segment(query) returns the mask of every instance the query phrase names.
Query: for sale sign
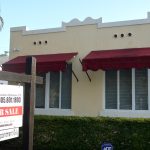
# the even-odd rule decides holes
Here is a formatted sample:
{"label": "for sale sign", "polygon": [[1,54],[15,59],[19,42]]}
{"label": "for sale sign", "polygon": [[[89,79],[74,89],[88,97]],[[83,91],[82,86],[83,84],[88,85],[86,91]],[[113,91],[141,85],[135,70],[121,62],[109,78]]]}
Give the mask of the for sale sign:
{"label": "for sale sign", "polygon": [[0,130],[5,130],[11,128],[21,127],[22,126],[23,118],[23,86],[5,85],[0,85]]}

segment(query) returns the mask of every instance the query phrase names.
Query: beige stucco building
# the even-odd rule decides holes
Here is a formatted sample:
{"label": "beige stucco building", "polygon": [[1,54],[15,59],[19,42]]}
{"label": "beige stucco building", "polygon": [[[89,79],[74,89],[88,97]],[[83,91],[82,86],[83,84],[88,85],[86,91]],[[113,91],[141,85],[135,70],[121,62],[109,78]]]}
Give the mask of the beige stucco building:
{"label": "beige stucco building", "polygon": [[[137,63],[141,64],[145,57],[149,58],[150,62],[150,13],[148,13],[147,18],[143,19],[124,21],[104,23],[102,22],[102,18],[97,19],[87,18],[83,21],[79,21],[77,18],[67,23],[63,22],[61,27],[59,28],[32,30],[26,30],[26,26],[20,27],[14,27],[10,29],[10,60],[7,65],[14,61],[20,65],[17,61],[19,56],[35,55],[44,56],[54,54],[62,54],[67,53],[72,54],[69,60],[65,60],[68,64],[64,71],[58,70],[54,72],[51,69],[46,71],[41,74],[45,79],[45,85],[37,87],[37,97],[35,114],[60,115],[95,116],[102,116],[137,117],[150,117],[150,77],[149,62],[144,64],[138,68]],[[118,63],[119,68],[108,67],[101,69],[99,62],[96,71],[92,68],[86,67],[83,72],[84,58],[92,51],[97,51],[99,55],[95,54],[95,58],[91,58],[95,64],[97,61],[103,61],[103,58],[100,58],[101,50],[109,51],[104,55],[109,56],[113,50],[113,58],[108,59]],[[129,63],[127,60],[131,56],[136,58],[132,65],[128,65],[128,63],[132,64],[132,57]],[[119,51],[125,52],[125,55],[119,54],[116,58],[114,51],[118,52]],[[140,56],[141,62],[136,56],[136,51],[141,54]],[[127,68],[119,63],[121,58],[122,64],[127,63]],[[7,68],[4,63],[3,69],[7,71]],[[87,59],[87,66],[90,62]],[[145,52],[147,55],[143,56]],[[94,63],[90,66],[93,67]],[[143,49],[143,55],[141,53]],[[113,59],[115,57],[115,61]]]}
{"label": "beige stucco building", "polygon": [[[1,54],[0,57],[0,71],[2,71],[2,67],[1,66],[2,64],[8,61],[9,57],[8,58],[7,54]],[[8,84],[8,82],[6,81],[0,80],[0,84]]]}

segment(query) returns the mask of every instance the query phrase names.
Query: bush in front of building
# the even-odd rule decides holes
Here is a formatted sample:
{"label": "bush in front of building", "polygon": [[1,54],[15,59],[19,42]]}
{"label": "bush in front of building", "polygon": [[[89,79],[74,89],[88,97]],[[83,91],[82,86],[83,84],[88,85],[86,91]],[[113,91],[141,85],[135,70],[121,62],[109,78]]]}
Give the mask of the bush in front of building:
{"label": "bush in front of building", "polygon": [[[63,150],[61,149],[68,150],[100,150],[103,142],[109,142],[113,145],[114,149],[119,150],[129,149],[134,150],[142,149],[146,150],[150,149],[150,119],[134,119],[112,118],[107,118],[99,117],[95,118],[89,117],[63,117],[41,116],[35,116],[34,140],[34,150]],[[22,142],[22,131],[20,131],[20,137],[15,139],[8,140],[0,143],[0,149],[8,150],[13,149],[17,150],[21,150]]]}

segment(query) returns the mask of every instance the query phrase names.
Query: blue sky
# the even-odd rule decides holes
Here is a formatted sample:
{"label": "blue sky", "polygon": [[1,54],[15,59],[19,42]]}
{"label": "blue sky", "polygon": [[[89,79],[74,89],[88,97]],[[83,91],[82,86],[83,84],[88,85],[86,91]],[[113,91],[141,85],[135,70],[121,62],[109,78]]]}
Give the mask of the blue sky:
{"label": "blue sky", "polygon": [[77,18],[82,21],[87,17],[91,17],[95,19],[101,17],[103,18],[103,22],[107,22],[125,20],[138,19],[142,19],[147,17],[147,12],[150,11],[150,0],[0,0],[0,10],[1,8],[0,14],[3,18],[5,23],[3,29],[0,33],[0,54],[4,52],[9,50],[9,45],[10,27],[22,26],[26,26],[30,29],[41,29],[46,28],[61,27],[61,21],[68,22],[74,18]]}

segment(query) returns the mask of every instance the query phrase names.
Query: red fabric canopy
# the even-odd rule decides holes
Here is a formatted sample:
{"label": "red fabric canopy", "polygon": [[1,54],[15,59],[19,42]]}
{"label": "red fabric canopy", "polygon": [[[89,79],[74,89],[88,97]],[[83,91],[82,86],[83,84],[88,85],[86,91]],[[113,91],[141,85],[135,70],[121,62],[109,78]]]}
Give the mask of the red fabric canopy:
{"label": "red fabric canopy", "polygon": [[121,69],[138,68],[149,68],[150,66],[150,48],[134,48],[130,49],[124,49],[110,50],[92,51],[82,60],[83,70],[85,71],[90,70],[97,71],[98,69],[107,70],[114,69],[116,70]]}
{"label": "red fabric canopy", "polygon": [[[54,54],[40,55],[36,55],[32,56],[35,57],[37,62],[36,66],[37,72],[38,73],[43,73],[51,71],[65,71],[67,62],[73,58],[78,53],[60,53],[58,54]],[[2,65],[2,69],[3,71],[7,71],[21,73],[25,72],[25,68],[26,58],[28,56],[19,56],[3,64]]]}

